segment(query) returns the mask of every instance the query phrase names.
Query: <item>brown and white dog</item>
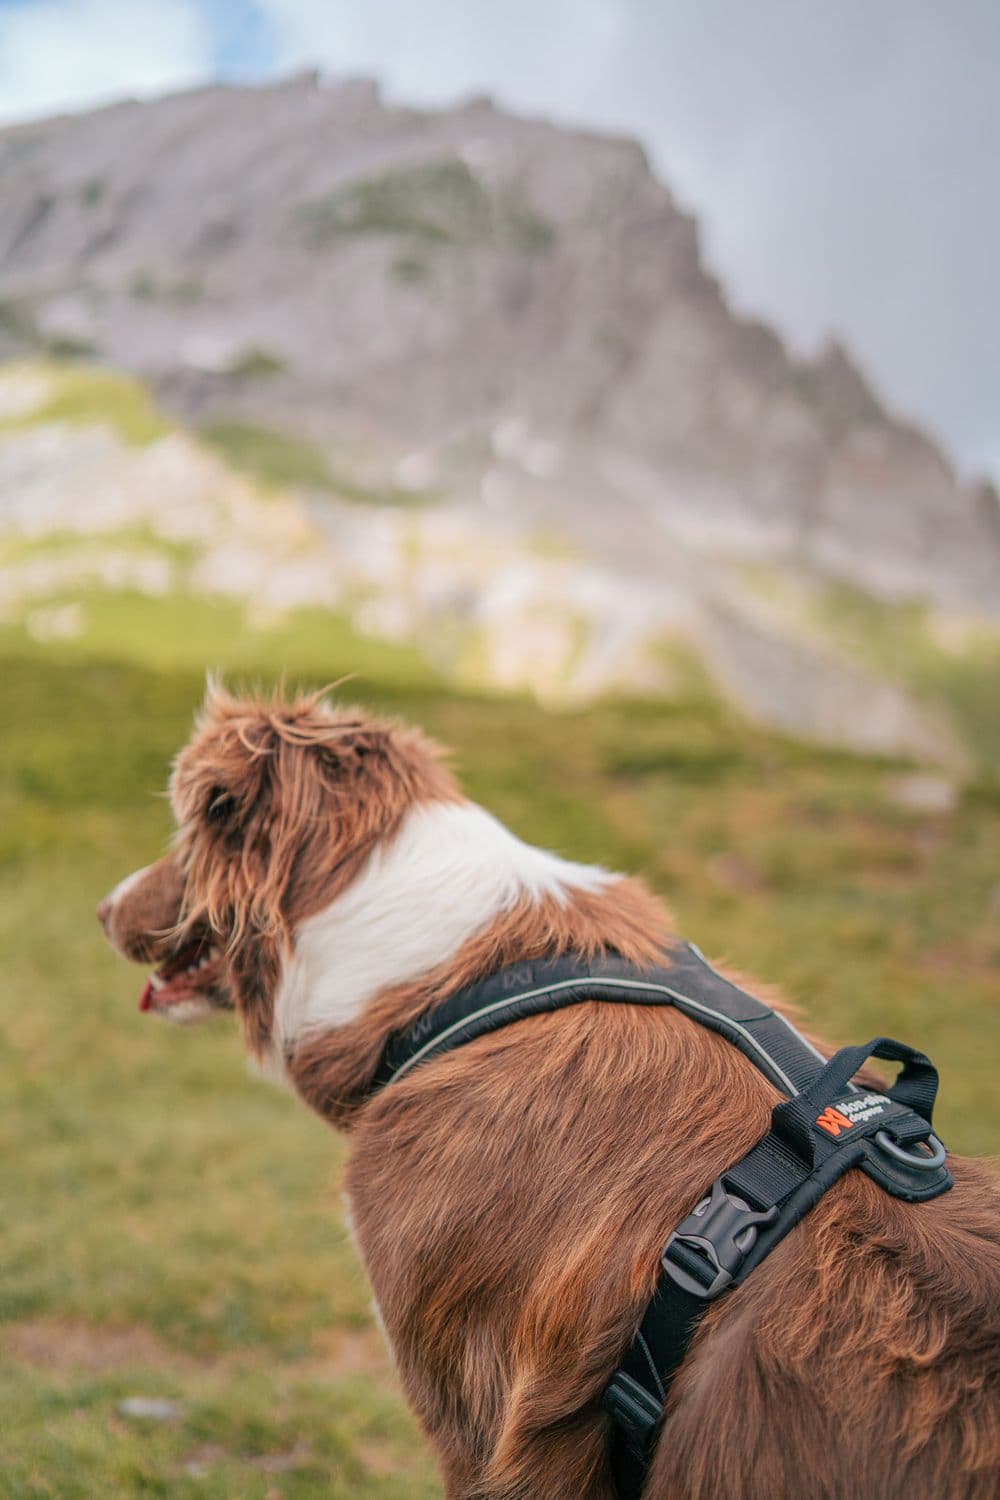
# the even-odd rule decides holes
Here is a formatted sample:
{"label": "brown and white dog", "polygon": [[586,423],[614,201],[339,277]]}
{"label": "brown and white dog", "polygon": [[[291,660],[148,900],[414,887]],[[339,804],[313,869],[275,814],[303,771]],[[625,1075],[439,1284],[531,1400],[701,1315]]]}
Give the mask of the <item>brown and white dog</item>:
{"label": "brown and white dog", "polygon": [[[430,1062],[370,1099],[366,1092],[387,1035],[460,987],[512,961],[563,953],[616,953],[639,965],[655,961],[671,925],[666,909],[641,883],[531,848],[461,793],[440,754],[420,733],[329,706],[318,697],[253,702],[211,691],[193,739],[177,758],[170,789],[179,832],[173,853],[122,882],[98,908],[110,941],[128,958],[160,966],[144,992],[142,1007],[179,1020],[234,1007],[251,1051],[351,1140],[348,1188],[355,1231],[404,1387],[441,1459],[447,1496],[519,1500],[610,1500],[609,1429],[598,1400],[652,1292],[664,1239],[712,1181],[765,1131],[778,1094],[731,1045],[670,1009],[587,1004],[521,1021]],[[1000,1196],[983,1166],[955,1160],[953,1191],[921,1206],[895,1200],[858,1172],[849,1172],[740,1288],[712,1305],[676,1381],[645,1494],[655,1500],[996,1500],[1000,1487]]]}

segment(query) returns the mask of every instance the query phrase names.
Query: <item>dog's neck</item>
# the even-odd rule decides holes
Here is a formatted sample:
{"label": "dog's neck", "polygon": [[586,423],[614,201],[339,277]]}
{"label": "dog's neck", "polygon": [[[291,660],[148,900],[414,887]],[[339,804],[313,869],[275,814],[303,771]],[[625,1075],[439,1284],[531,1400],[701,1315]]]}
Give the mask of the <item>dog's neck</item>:
{"label": "dog's neck", "polygon": [[511,960],[578,948],[587,953],[613,949],[640,960],[654,956],[668,924],[665,910],[639,885],[596,866],[573,863],[523,842],[481,807],[466,801],[413,806],[391,842],[374,852],[354,882],[323,910],[301,923],[279,984],[274,1006],[274,1055],[308,1099],[325,1114],[339,1115],[335,1098],[324,1108],[303,1080],[321,1058],[328,1082],[334,1058],[358,1078],[389,1030],[459,986]]}
{"label": "dog's neck", "polygon": [[600,891],[615,878],[597,867],[571,863],[521,841],[485,810],[471,802],[437,803],[413,806],[395,837],[385,846],[376,849],[356,880],[326,908],[302,923],[275,1002],[275,1039],[283,1051],[294,1050],[300,1038],[352,1022],[379,991],[415,978],[447,961],[469,938],[524,900],[535,903],[546,897],[565,905],[571,891]]}

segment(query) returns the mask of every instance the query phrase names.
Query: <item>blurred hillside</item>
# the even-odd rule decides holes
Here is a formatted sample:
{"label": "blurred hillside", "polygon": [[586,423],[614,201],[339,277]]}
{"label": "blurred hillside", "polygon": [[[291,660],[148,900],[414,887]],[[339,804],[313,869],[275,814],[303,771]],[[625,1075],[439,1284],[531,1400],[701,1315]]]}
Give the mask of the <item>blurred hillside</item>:
{"label": "blurred hillside", "polygon": [[0,639],[14,650],[63,648],[194,667],[229,659],[305,667],[330,676],[384,662],[383,642],[410,684],[445,680],[471,690],[488,687],[565,705],[613,693],[668,698],[726,696],[752,717],[795,734],[872,753],[930,759],[960,772],[1000,758],[1000,638],[987,621],[936,607],[892,605],[779,564],[723,562],[680,585],[651,575],[639,580],[555,530],[511,528],[499,514],[474,515],[457,500],[422,501],[370,491],[331,475],[318,448],[245,425],[225,423],[198,436],[166,419],[136,381],[92,366],[51,362],[0,367]]}
{"label": "blurred hillside", "polygon": [[[990,485],[964,485],[929,437],[891,415],[842,347],[797,360],[769,329],[736,316],[701,261],[696,226],[655,178],[638,145],[514,117],[479,99],[440,113],[386,106],[372,82],[327,85],[308,75],[263,88],[215,87],[0,131],[0,360],[0,612],[37,639],[92,633],[122,595],[227,605],[236,629],[275,633],[302,609],[345,621],[353,637],[406,643],[437,675],[567,703],[618,690],[666,696],[715,690],[754,718],[789,732],[880,754],[907,754],[959,768],[1000,756],[1000,506]],[[97,365],[134,373],[142,386],[98,374]]]}

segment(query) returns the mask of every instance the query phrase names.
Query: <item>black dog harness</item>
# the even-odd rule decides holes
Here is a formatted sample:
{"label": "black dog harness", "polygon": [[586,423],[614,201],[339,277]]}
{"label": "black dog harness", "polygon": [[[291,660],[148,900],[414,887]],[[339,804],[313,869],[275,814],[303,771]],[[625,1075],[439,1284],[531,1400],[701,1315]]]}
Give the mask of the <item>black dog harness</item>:
{"label": "black dog harness", "polygon": [[[934,1198],[952,1185],[943,1147],[930,1128],[939,1075],[925,1055],[886,1037],[839,1050],[828,1062],[786,1019],[718,974],[692,944],[667,951],[662,967],[641,970],[615,957],[589,961],[571,957],[515,964],[455,994],[387,1041],[372,1083],[373,1092],[401,1078],[426,1061],[521,1018],[587,1001],[671,1006],[732,1042],[787,1098],[773,1109],[770,1129],[743,1158],[720,1175],[666,1241],[656,1290],[630,1345],[604,1391],[603,1405],[614,1423],[613,1467],[620,1500],[638,1500],[662,1419],[671,1380],[681,1364],[707,1305],[728,1287],[739,1285],[843,1173],[856,1166],[892,1195],[913,1202]],[[883,1094],[860,1088],[850,1081],[870,1056],[903,1063],[897,1082]]]}

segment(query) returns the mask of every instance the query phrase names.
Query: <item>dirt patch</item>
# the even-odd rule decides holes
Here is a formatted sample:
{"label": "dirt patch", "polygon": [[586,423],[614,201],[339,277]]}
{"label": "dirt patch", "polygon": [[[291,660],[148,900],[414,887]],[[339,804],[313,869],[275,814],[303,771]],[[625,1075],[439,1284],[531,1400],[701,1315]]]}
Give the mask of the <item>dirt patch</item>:
{"label": "dirt patch", "polygon": [[955,943],[940,945],[923,950],[919,955],[919,963],[922,970],[937,975],[960,976],[964,979],[976,977],[981,974],[985,979],[989,977],[993,964],[992,954],[975,952],[968,946]]}
{"label": "dirt patch", "polygon": [[308,1362],[316,1374],[333,1379],[356,1375],[385,1375],[391,1373],[392,1365],[385,1343],[375,1329],[349,1330],[332,1328],[317,1340],[315,1356]]}
{"label": "dirt patch", "polygon": [[301,1468],[311,1459],[309,1449],[302,1443],[296,1445],[290,1450],[259,1455],[248,1460],[255,1469],[267,1474],[275,1475]]}
{"label": "dirt patch", "polygon": [[387,1452],[384,1446],[377,1446],[373,1443],[360,1442],[355,1446],[358,1454],[369,1473],[378,1478],[388,1478],[397,1473],[399,1467],[391,1454]]}
{"label": "dirt patch", "polygon": [[763,872],[758,865],[734,852],[719,854],[709,860],[707,868],[710,877],[715,884],[740,894],[753,895],[767,890],[768,882]]}
{"label": "dirt patch", "polygon": [[206,1476],[229,1460],[231,1455],[222,1445],[215,1443],[205,1443],[190,1451],[183,1460],[183,1471],[191,1477],[198,1478]]}
{"label": "dirt patch", "polygon": [[[225,1368],[253,1368],[259,1364],[259,1355],[246,1351],[213,1358],[198,1358],[171,1347],[144,1325],[106,1325],[65,1318],[23,1320],[0,1328],[0,1355],[39,1368],[66,1373],[150,1369],[180,1372]],[[282,1362],[283,1368],[298,1375],[327,1382],[354,1376],[391,1377],[392,1366],[385,1344],[375,1329],[328,1329],[318,1338],[315,1352],[305,1359]]]}
{"label": "dirt patch", "polygon": [[301,1442],[287,1450],[255,1455],[233,1453],[218,1443],[206,1443],[190,1451],[183,1460],[183,1470],[188,1476],[196,1478],[205,1477],[217,1469],[228,1463],[244,1464],[264,1474],[278,1475],[300,1469],[311,1460],[310,1450]]}
{"label": "dirt patch", "polygon": [[122,1369],[191,1367],[194,1361],[170,1348],[149,1329],[141,1325],[95,1325],[82,1320],[56,1319],[36,1319],[10,1325],[0,1333],[0,1345],[7,1356],[24,1363],[55,1371],[107,1372]]}

